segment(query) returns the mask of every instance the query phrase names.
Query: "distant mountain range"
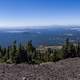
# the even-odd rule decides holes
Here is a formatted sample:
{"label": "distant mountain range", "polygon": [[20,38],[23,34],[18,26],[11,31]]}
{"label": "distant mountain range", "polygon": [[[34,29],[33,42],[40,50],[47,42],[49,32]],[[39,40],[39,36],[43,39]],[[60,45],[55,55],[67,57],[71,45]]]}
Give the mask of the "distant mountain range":
{"label": "distant mountain range", "polygon": [[4,46],[10,45],[14,40],[17,40],[18,43],[23,42],[21,43],[25,43],[29,40],[32,40],[34,45],[34,46],[45,45],[62,45],[64,42],[66,38],[70,38],[72,40],[70,41],[77,42],[75,41],[80,40],[80,27],[78,26],[65,27],[61,26],[63,27],[56,26],[58,27],[53,27],[41,29],[42,28],[38,29],[26,29],[28,28],[22,29],[0,29],[0,44]]}

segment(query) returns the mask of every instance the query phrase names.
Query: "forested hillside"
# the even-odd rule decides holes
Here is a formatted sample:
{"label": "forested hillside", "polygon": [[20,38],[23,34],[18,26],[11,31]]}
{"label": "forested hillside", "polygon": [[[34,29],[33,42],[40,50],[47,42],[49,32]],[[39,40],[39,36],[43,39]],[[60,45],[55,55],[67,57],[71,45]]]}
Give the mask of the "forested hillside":
{"label": "forested hillside", "polygon": [[18,44],[17,43],[15,40],[12,45],[7,47],[8,48],[5,47],[4,49],[1,45],[0,48],[0,62],[3,63],[17,63],[15,64],[21,63],[36,64],[38,64],[46,62],[55,62],[62,59],[69,58],[80,57],[80,42],[79,41],[76,43],[75,44],[73,43],[67,38],[64,44],[63,44],[61,49],[56,49],[52,50],[51,48],[48,48],[45,52],[41,53],[41,51],[35,49],[37,48],[32,45],[32,41],[28,41],[24,46],[22,43]]}

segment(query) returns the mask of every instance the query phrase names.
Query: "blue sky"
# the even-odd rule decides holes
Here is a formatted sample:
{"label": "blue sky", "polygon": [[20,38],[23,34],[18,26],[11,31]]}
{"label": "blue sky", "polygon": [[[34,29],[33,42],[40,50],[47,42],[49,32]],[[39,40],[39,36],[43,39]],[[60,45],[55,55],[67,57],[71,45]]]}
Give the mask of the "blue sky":
{"label": "blue sky", "polygon": [[0,0],[0,27],[2,27],[3,29],[3,25],[5,29],[5,27],[10,27],[10,28],[14,26],[16,29],[16,25],[17,27],[22,26],[39,26],[54,25],[80,25],[80,0]]}

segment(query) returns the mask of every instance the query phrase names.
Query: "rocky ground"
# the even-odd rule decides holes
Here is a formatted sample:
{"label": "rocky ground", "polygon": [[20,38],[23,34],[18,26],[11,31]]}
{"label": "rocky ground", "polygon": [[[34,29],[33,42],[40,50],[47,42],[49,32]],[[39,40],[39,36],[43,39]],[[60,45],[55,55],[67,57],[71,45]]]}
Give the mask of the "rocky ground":
{"label": "rocky ground", "polygon": [[71,59],[67,59],[59,61],[55,63],[52,63],[50,62],[38,65],[34,65],[22,64],[14,65],[16,64],[0,64],[0,80],[23,80],[23,78],[26,78],[26,80],[80,80],[80,58],[69,58]]}

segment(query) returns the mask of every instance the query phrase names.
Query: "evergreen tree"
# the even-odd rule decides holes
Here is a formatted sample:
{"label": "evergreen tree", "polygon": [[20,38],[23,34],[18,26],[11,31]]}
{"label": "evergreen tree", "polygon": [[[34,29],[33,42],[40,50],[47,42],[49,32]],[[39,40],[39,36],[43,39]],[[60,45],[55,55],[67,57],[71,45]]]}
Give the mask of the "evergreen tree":
{"label": "evergreen tree", "polygon": [[79,58],[80,56],[80,42],[78,41],[76,48],[76,53]]}
{"label": "evergreen tree", "polygon": [[57,52],[58,51],[54,50],[54,54],[53,57],[54,55],[53,60],[55,63],[58,59]]}
{"label": "evergreen tree", "polygon": [[68,58],[69,56],[69,51],[70,45],[69,38],[67,38],[64,45],[63,46],[63,50],[64,58]]}
{"label": "evergreen tree", "polygon": [[4,58],[6,62],[10,59],[9,50],[10,50],[9,47],[9,45],[7,49],[6,47],[6,53],[4,57]]}
{"label": "evergreen tree", "polygon": [[70,50],[69,57],[74,58],[72,57],[76,57],[76,50],[74,44],[73,46],[73,42],[70,46]]}
{"label": "evergreen tree", "polygon": [[17,50],[16,39],[13,43],[11,50],[11,54],[10,57],[12,62],[15,62],[15,58],[17,53]]}
{"label": "evergreen tree", "polygon": [[3,54],[2,53],[2,48],[0,44],[0,57],[1,59]]}

